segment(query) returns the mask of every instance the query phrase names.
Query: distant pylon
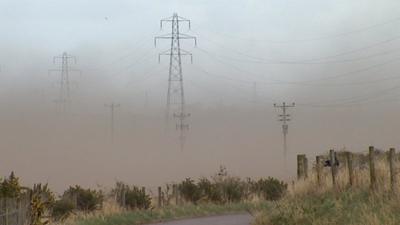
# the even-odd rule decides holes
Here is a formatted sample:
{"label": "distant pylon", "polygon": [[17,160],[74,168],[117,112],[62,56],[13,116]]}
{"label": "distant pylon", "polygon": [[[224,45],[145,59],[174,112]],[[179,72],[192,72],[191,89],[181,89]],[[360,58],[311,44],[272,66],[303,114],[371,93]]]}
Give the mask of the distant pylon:
{"label": "distant pylon", "polygon": [[185,22],[187,23],[190,30],[190,20],[181,17],[175,12],[172,17],[160,20],[160,27],[162,28],[164,23],[171,23],[171,32],[172,33],[155,37],[154,41],[156,46],[158,39],[171,39],[171,44],[170,49],[164,51],[159,54],[159,62],[162,55],[166,55],[170,57],[169,73],[168,82],[167,101],[165,119],[166,128],[168,125],[172,111],[175,119],[177,119],[176,129],[180,131],[180,140],[181,147],[182,149],[185,141],[185,131],[189,129],[189,125],[185,121],[186,118],[190,116],[190,114],[186,113],[185,106],[185,101],[183,79],[181,56],[189,55],[192,62],[192,54],[185,50],[181,49],[180,44],[180,39],[193,39],[196,46],[197,42],[196,37],[181,33],[180,30],[180,23]]}
{"label": "distant pylon", "polygon": [[120,107],[120,104],[116,104],[113,102],[110,104],[105,104],[105,108],[106,107],[110,108],[110,126],[109,130],[112,143],[113,141],[114,143],[114,120],[115,108]]}
{"label": "distant pylon", "polygon": [[75,71],[81,72],[79,70],[73,69],[70,68],[70,60],[72,59],[75,65],[77,61],[76,57],[69,55],[65,52],[60,56],[53,57],[53,64],[56,64],[59,59],[61,63],[60,68],[61,69],[57,69],[49,70],[49,73],[54,72],[56,72],[55,71],[60,73],[59,90],[59,96],[57,100],[56,98],[56,103],[62,104],[62,108],[65,113],[67,106],[70,102],[70,82],[69,78],[70,72]]}
{"label": "distant pylon", "polygon": [[291,119],[290,118],[290,114],[287,113],[287,109],[291,107],[295,107],[295,103],[288,105],[284,102],[280,105],[274,104],[274,107],[282,109],[282,114],[279,114],[279,121],[283,122],[282,123],[283,141],[283,149],[284,155],[285,171],[287,168],[287,142],[288,126],[287,121],[288,123]]}

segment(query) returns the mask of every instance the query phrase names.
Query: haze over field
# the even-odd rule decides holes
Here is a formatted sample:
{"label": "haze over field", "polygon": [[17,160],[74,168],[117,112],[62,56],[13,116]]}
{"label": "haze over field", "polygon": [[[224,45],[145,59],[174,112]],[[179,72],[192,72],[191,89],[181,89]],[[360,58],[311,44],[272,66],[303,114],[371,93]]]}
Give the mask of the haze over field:
{"label": "haze over field", "polygon": [[[74,183],[85,186],[110,185],[119,180],[150,187],[187,177],[209,176],[224,164],[233,174],[245,177],[275,176],[286,179],[295,173],[295,157],[297,153],[306,153],[311,156],[331,148],[364,151],[369,144],[384,149],[400,146],[398,117],[400,89],[399,75],[400,47],[400,2],[395,0],[378,1],[374,0],[287,1],[269,0],[235,1],[229,0],[176,1],[80,0],[61,1],[1,0],[0,5],[0,152],[0,170],[3,177],[13,170],[28,184],[39,181],[46,182],[59,191]],[[158,64],[158,53],[170,48],[167,40],[154,47],[154,36],[170,32],[167,27],[160,31],[159,20],[175,13],[192,20],[192,30],[182,27],[182,32],[198,37],[198,46],[182,40],[181,47],[193,53],[194,60],[192,65],[189,58],[182,59],[186,103],[191,128],[183,152],[178,148],[176,131],[165,132],[164,125],[169,59],[163,56]],[[53,56],[61,55],[65,51],[77,57],[77,63],[70,66],[82,71],[82,75],[71,73],[71,105],[66,114],[61,113],[54,102],[59,92],[59,74],[47,72],[60,67],[53,64]],[[285,174],[283,166],[281,124],[277,120],[278,111],[272,105],[283,101],[297,103],[296,107],[289,110],[293,120],[289,123],[289,174]],[[103,106],[113,101],[122,105],[115,112],[115,140],[111,143],[109,132],[109,110]]]}

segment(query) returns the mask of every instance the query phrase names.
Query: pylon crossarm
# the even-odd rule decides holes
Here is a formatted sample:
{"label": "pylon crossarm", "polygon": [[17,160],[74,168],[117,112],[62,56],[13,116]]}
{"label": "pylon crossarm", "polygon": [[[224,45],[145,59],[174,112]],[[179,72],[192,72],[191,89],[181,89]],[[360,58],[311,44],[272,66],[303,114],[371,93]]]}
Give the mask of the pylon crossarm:
{"label": "pylon crossarm", "polygon": [[160,39],[173,39],[173,38],[172,34],[166,34],[164,35],[158,36],[154,38],[154,45],[157,46],[157,40]]}

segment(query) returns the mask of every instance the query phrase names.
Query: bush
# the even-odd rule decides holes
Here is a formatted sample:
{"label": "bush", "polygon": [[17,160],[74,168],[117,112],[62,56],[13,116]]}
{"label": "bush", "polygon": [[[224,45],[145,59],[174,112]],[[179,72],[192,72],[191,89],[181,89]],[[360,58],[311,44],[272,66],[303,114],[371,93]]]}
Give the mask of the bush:
{"label": "bush", "polygon": [[287,189],[287,184],[282,181],[280,181],[277,179],[270,177],[266,178],[268,179],[261,179],[259,180],[255,183],[257,192],[266,200],[270,200],[274,201],[278,200],[283,196]]}
{"label": "bush", "polygon": [[181,194],[185,200],[196,204],[199,200],[203,200],[219,204],[230,203],[242,201],[249,199],[253,194],[261,195],[266,200],[277,200],[282,197],[287,189],[287,184],[274,178],[262,179],[254,181],[249,178],[245,180],[243,180],[238,177],[229,175],[225,167],[221,166],[219,170],[211,179],[202,178],[196,183],[193,179],[188,178],[181,183],[179,187]]}
{"label": "bush", "polygon": [[74,186],[76,187],[71,187],[66,191],[64,193],[63,198],[65,199],[69,199],[73,202],[76,201],[76,207],[78,210],[85,211],[93,211],[97,209],[101,208],[103,201],[103,195],[101,191],[98,191],[89,189],[85,189],[81,187],[78,185]]}
{"label": "bush", "polygon": [[20,196],[22,191],[21,192],[21,187],[19,183],[19,178],[15,176],[14,172],[11,172],[10,176],[9,177],[4,179],[0,184],[0,197],[5,198],[16,198]]}
{"label": "bush", "polygon": [[216,190],[215,193],[221,195],[217,197],[219,198],[214,198],[214,201],[217,203],[237,202],[243,200],[244,200],[245,194],[245,187],[246,185],[244,181],[237,177],[231,176],[228,174],[227,170],[224,166],[220,166],[220,168],[218,172],[212,177],[212,181],[214,185]]}
{"label": "bush", "polygon": [[226,177],[221,183],[217,183],[218,187],[219,185],[222,190],[223,196],[223,203],[229,202],[229,203],[233,202],[237,202],[243,200],[245,195],[244,188],[244,183],[239,179],[241,178],[233,177]]}
{"label": "bush", "polygon": [[149,195],[147,195],[137,187],[135,186],[134,186],[127,190],[125,199],[126,201],[126,206],[127,206],[132,209],[146,209],[150,208],[151,203],[151,199]]}
{"label": "bush", "polygon": [[151,197],[145,193],[146,192],[135,186],[130,186],[121,182],[117,182],[115,187],[112,192],[116,195],[118,203],[122,206],[125,206],[131,209],[149,209],[151,205]]}
{"label": "bush", "polygon": [[43,185],[41,184],[35,184],[32,189],[31,192],[30,213],[31,225],[44,225],[46,224],[50,221],[46,219],[43,219],[47,217],[54,202],[54,195],[50,190],[48,187],[48,184]]}
{"label": "bush", "polygon": [[222,202],[222,194],[220,189],[218,189],[217,185],[206,178],[201,178],[197,184],[200,192],[204,199],[213,202]]}
{"label": "bush", "polygon": [[63,220],[69,216],[73,211],[75,208],[75,204],[69,199],[61,199],[56,201],[55,201],[52,208],[52,217],[56,220]]}
{"label": "bush", "polygon": [[180,183],[178,187],[183,198],[187,201],[191,202],[195,204],[202,198],[200,190],[196,184],[195,181],[190,178],[186,178],[185,180]]}

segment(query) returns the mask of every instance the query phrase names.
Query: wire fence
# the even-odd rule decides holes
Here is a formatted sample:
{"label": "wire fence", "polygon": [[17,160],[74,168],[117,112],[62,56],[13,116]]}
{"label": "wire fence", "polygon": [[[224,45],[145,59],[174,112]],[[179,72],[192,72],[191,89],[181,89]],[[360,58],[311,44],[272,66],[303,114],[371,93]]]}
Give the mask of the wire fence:
{"label": "wire fence", "polygon": [[0,201],[0,225],[28,225],[30,220],[29,209],[30,203],[29,196],[26,194],[18,198],[1,198]]}

